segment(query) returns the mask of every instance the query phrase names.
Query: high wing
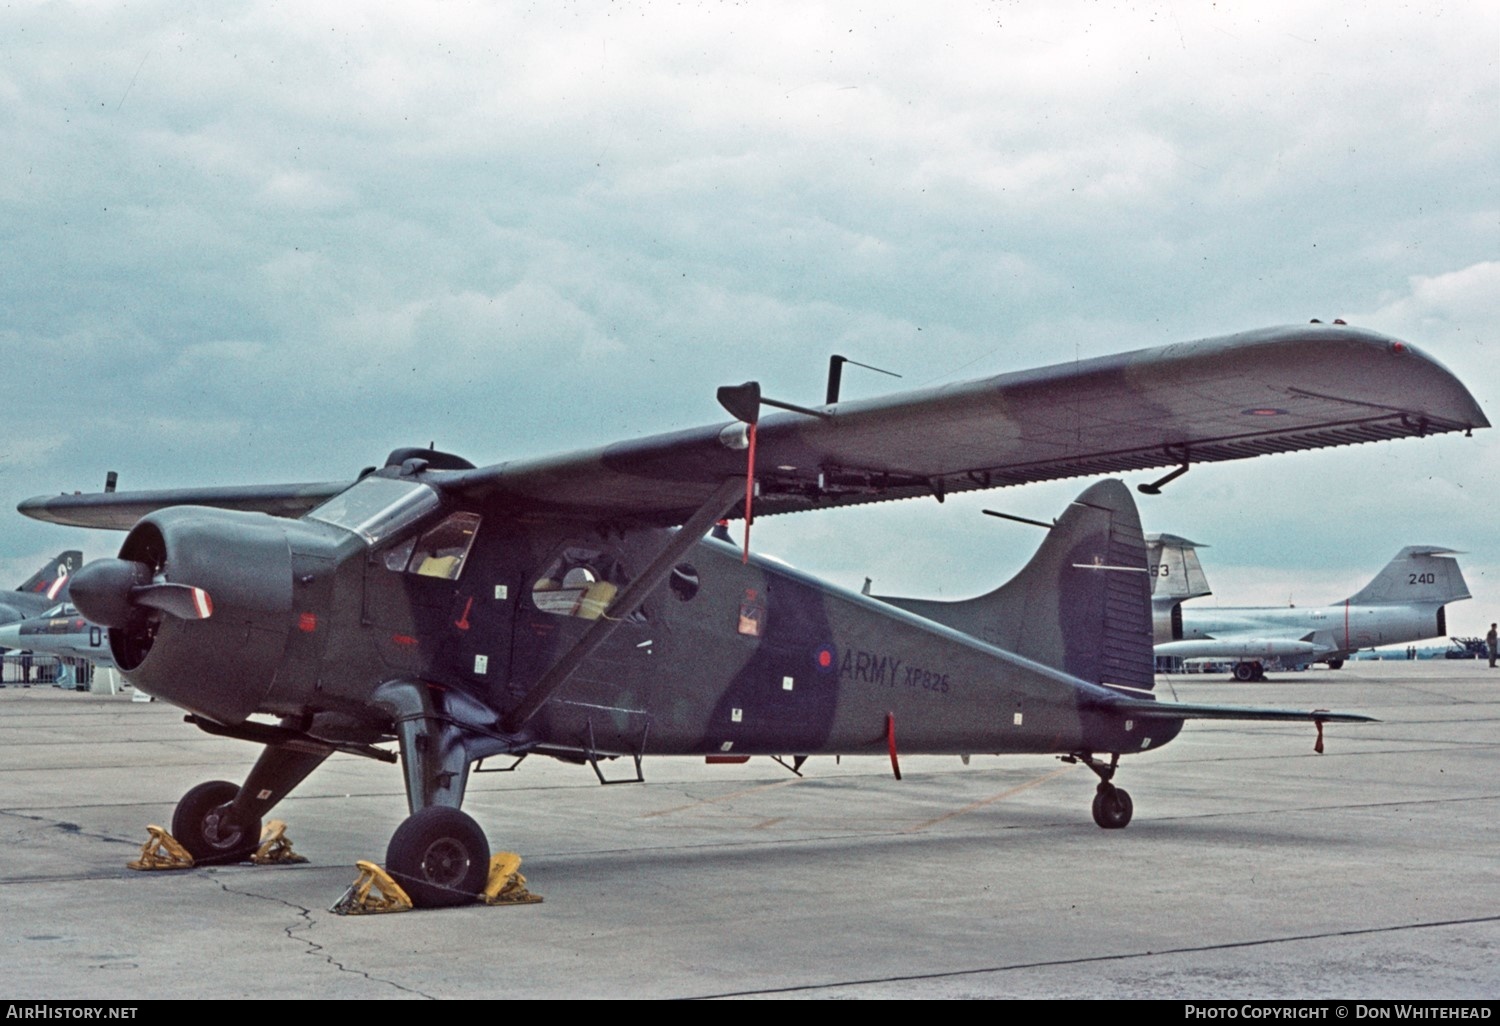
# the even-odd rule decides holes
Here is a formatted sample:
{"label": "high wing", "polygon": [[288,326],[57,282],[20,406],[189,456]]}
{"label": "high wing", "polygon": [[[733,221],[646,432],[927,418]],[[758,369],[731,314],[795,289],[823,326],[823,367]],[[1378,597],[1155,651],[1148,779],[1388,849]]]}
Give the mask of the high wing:
{"label": "high wing", "polygon": [[127,531],[143,516],[162,508],[183,505],[200,505],[224,509],[266,513],[293,518],[300,516],[326,499],[348,488],[352,480],[316,483],[204,487],[130,492],[80,493],[35,497],[18,504],[19,511],[34,519],[73,526]]}
{"label": "high wing", "polygon": [[[1489,422],[1465,387],[1441,365],[1404,342],[1358,328],[1317,324],[1260,330],[816,408],[817,415],[777,412],[760,417],[756,435],[757,516],[959,492],[1043,480],[1202,462],[1487,427]],[[522,515],[542,514],[621,523],[679,525],[728,479],[746,475],[746,425],[730,421],[566,454],[442,472],[441,489],[466,500],[483,500]],[[183,502],[298,515],[338,488],[329,484],[41,497],[23,502],[19,510],[34,518],[81,526],[125,528],[149,510]]]}

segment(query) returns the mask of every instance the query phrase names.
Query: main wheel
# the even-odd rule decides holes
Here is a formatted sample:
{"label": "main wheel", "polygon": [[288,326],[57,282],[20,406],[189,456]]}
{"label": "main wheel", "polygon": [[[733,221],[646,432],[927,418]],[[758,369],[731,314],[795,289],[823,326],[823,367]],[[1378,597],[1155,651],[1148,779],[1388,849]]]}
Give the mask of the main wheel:
{"label": "main wheel", "polygon": [[490,853],[487,839],[478,824],[462,811],[445,806],[432,806],[416,812],[400,825],[389,842],[385,868],[419,907],[443,907],[470,903],[482,891],[487,878]]}
{"label": "main wheel", "polygon": [[1344,664],[1344,658],[1331,658],[1327,660],[1327,665],[1330,670],[1339,670]]}
{"label": "main wheel", "polygon": [[1255,664],[1247,662],[1236,663],[1233,672],[1234,679],[1241,682],[1249,682],[1255,679],[1256,675],[1256,669]]}
{"label": "main wheel", "polygon": [[1109,784],[1101,784],[1094,799],[1092,809],[1093,816],[1099,827],[1106,829],[1119,829],[1124,827],[1130,822],[1133,812],[1133,802],[1125,790]]}
{"label": "main wheel", "polygon": [[240,823],[230,820],[227,807],[240,791],[238,785],[225,781],[211,781],[199,785],[187,792],[179,802],[173,814],[171,833],[199,864],[224,864],[242,861],[255,851],[260,842],[260,821]]}

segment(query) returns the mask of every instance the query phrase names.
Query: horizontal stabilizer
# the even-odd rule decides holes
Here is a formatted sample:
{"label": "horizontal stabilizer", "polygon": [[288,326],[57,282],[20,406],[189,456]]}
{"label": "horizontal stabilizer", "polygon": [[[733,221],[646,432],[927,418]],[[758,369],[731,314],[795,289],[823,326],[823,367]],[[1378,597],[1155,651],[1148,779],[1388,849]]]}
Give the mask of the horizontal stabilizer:
{"label": "horizontal stabilizer", "polygon": [[1254,721],[1329,722],[1379,722],[1376,718],[1360,714],[1338,713],[1325,710],[1303,710],[1226,706],[1171,702],[1142,699],[1120,698],[1105,703],[1111,710],[1148,718],[1173,720],[1208,719]]}

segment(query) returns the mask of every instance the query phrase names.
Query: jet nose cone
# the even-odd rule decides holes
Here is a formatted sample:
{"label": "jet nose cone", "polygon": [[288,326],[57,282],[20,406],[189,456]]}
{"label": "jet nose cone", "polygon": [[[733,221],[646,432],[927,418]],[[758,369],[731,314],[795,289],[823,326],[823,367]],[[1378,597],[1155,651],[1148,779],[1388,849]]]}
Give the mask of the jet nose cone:
{"label": "jet nose cone", "polygon": [[151,582],[151,569],[145,564],[113,558],[91,561],[71,577],[70,594],[72,602],[83,616],[94,623],[113,628],[125,627],[135,614],[135,606],[131,599],[131,589]]}

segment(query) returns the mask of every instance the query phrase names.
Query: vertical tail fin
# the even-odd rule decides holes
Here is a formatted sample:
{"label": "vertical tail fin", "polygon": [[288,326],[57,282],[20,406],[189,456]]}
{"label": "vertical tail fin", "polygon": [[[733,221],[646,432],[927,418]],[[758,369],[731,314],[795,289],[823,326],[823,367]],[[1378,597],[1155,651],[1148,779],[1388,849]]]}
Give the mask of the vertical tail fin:
{"label": "vertical tail fin", "polygon": [[884,601],[1040,663],[1096,683],[1110,683],[1148,690],[1154,685],[1150,595],[1146,571],[1146,547],[1135,505],[1128,489],[1119,481],[1106,479],[1088,488],[1065,510],[1029,563],[1008,583],[985,596],[957,602],[881,597]]}
{"label": "vertical tail fin", "polygon": [[1400,551],[1394,559],[1361,590],[1346,600],[1349,605],[1373,605],[1393,603],[1443,603],[1472,597],[1454,556],[1456,550],[1432,546],[1408,546]]}
{"label": "vertical tail fin", "polygon": [[44,565],[15,590],[35,594],[44,594],[54,599],[71,574],[82,566],[82,552],[77,550],[69,550],[61,553]]}
{"label": "vertical tail fin", "polygon": [[1197,547],[1206,547],[1177,535],[1153,533],[1146,536],[1148,571],[1151,579],[1153,602],[1160,602],[1167,599],[1178,601],[1212,594],[1196,552]]}

